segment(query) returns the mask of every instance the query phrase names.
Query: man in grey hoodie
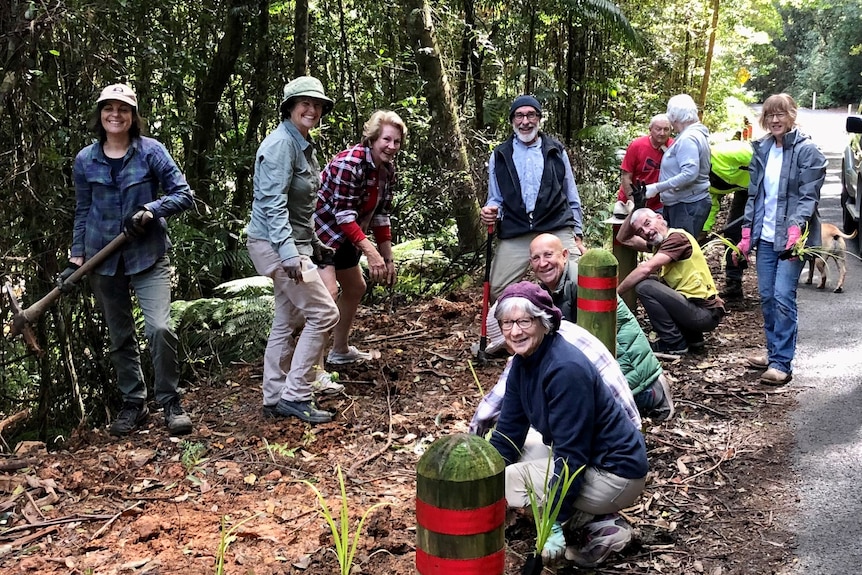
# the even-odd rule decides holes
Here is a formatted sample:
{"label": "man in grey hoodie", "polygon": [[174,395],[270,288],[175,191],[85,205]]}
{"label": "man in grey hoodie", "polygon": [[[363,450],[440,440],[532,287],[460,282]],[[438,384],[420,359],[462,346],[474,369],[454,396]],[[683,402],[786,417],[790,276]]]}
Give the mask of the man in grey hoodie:
{"label": "man in grey hoodie", "polygon": [[711,203],[709,192],[710,153],[708,128],[699,121],[697,106],[691,97],[684,93],[670,98],[667,108],[667,115],[675,132],[679,135],[665,154],[661,164],[659,181],[646,187],[646,198],[652,198],[659,194],[664,205],[663,217],[671,228],[683,229],[697,239],[710,213]]}

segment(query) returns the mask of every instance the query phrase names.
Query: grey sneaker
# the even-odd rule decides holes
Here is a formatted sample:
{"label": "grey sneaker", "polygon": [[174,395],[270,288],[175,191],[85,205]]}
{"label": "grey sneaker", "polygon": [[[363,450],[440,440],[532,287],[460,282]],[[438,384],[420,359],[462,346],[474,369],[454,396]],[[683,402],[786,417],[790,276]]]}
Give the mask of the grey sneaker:
{"label": "grey sneaker", "polygon": [[649,415],[656,421],[667,421],[671,419],[675,413],[675,408],[669,382],[663,373],[654,384],[659,387],[655,390],[660,392],[662,396],[658,402],[650,411]]}
{"label": "grey sneaker", "polygon": [[308,423],[326,423],[331,421],[334,416],[330,412],[318,409],[313,400],[309,400],[300,402],[294,402],[282,399],[274,406],[264,406],[264,414],[269,417],[289,417],[294,416]]}
{"label": "grey sneaker", "polygon": [[585,535],[584,539],[585,543],[582,547],[571,546],[566,549],[566,558],[574,562],[577,566],[585,568],[593,568],[604,562],[613,552],[621,552],[632,539],[631,529],[627,522],[617,514],[611,514],[596,518],[593,522],[588,523],[584,528]]}
{"label": "grey sneaker", "polygon": [[169,431],[173,435],[183,435],[192,432],[192,422],[188,414],[183,410],[178,397],[167,402],[164,406],[164,416],[166,425]]}
{"label": "grey sneaker", "polygon": [[361,362],[372,359],[372,354],[371,353],[358,350],[355,346],[349,346],[347,353],[339,353],[332,350],[328,353],[327,360],[328,363],[336,365],[341,365]]}
{"label": "grey sneaker", "polygon": [[328,395],[332,395],[340,393],[344,390],[344,385],[332,380],[332,377],[330,373],[323,371],[319,371],[315,380],[311,385],[312,389],[315,394]]}
{"label": "grey sneaker", "polygon": [[139,403],[126,401],[123,406],[114,422],[110,425],[109,433],[114,436],[124,436],[139,428],[148,418],[149,412],[148,408],[144,402]]}

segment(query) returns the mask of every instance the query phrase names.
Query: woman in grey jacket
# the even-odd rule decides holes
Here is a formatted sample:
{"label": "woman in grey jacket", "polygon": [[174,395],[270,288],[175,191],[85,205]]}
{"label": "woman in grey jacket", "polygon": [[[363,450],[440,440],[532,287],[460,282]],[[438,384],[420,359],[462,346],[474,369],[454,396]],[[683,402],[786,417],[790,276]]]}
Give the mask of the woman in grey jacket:
{"label": "woman in grey jacket", "polygon": [[678,136],[663,158],[661,164],[659,182],[646,186],[646,197],[650,198],[660,194],[664,205],[663,216],[670,227],[684,229],[697,239],[711,211],[711,199],[709,193],[710,149],[708,141],[709,131],[706,126],[699,121],[697,106],[691,97],[685,94],[672,96],[668,102],[667,115]]}
{"label": "woman in grey jacket", "polygon": [[825,179],[826,159],[811,139],[796,128],[797,104],[787,93],[769,96],[764,103],[760,124],[769,134],[753,143],[754,153],[750,167],[749,195],[745,210],[742,237],[738,247],[745,257],[753,247],[757,252],[756,267],[768,354],[750,357],[746,363],[752,368],[765,370],[759,381],[768,385],[782,385],[790,382],[797,335],[797,306],[796,299],[798,279],[803,267],[803,261],[788,252],[801,237],[804,229],[808,227],[807,245],[820,245],[820,228],[817,211],[821,187]]}

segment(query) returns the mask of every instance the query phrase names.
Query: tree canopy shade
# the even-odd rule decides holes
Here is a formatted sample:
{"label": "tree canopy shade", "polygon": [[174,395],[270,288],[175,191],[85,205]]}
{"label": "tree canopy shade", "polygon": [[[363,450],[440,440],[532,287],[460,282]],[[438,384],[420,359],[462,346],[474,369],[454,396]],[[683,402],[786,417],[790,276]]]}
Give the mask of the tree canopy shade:
{"label": "tree canopy shade", "polygon": [[[644,130],[647,118],[664,110],[668,97],[676,93],[705,94],[706,122],[714,124],[722,118],[725,96],[746,97],[737,79],[743,66],[753,77],[749,84],[772,93],[777,87],[775,69],[800,71],[791,88],[818,84],[818,91],[843,98],[858,90],[858,53],[853,51],[855,13],[848,7],[823,5],[835,19],[820,18],[806,7],[782,6],[785,26],[768,0],[723,0],[717,13],[713,1],[551,0],[447,0],[431,3],[421,0],[214,0],[205,3],[176,0],[141,2],[89,0],[8,0],[0,4],[0,46],[3,56],[0,83],[0,192],[6,203],[6,224],[0,230],[3,279],[26,289],[25,304],[47,291],[68,257],[74,206],[71,166],[76,152],[93,140],[87,126],[100,88],[120,80],[134,85],[150,133],[166,145],[196,190],[197,208],[170,223],[177,298],[191,301],[212,296],[215,285],[252,274],[241,236],[249,214],[255,149],[277,122],[283,84],[305,72],[320,78],[336,105],[316,134],[321,162],[360,139],[361,125],[376,108],[394,109],[406,120],[410,132],[399,156],[393,232],[397,241],[418,240],[451,256],[476,252],[484,239],[477,215],[486,193],[486,164],[491,148],[510,134],[507,116],[510,100],[525,91],[533,92],[545,105],[544,130],[560,137],[570,149],[593,243],[602,242],[601,222],[618,181],[617,149]],[[0,412],[12,401],[39,404],[45,428],[78,410],[93,419],[111,374],[106,361],[106,336],[86,290],[53,309],[37,326],[45,357],[18,362],[0,376]],[[803,48],[791,49],[794,43],[826,47],[819,65],[827,74],[802,76]],[[705,82],[710,33],[716,34],[708,86]],[[20,348],[5,345],[0,363],[23,353]],[[809,31],[790,25],[793,18],[811,25]],[[776,38],[775,49],[759,38]]]}

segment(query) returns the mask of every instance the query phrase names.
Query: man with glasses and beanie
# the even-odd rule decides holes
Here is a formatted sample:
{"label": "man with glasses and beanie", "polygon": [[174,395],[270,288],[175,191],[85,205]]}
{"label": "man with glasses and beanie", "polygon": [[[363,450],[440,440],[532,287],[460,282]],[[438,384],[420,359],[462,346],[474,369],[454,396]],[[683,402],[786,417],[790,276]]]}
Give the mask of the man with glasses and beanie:
{"label": "man with glasses and beanie", "polygon": [[489,186],[486,204],[481,211],[481,222],[487,226],[496,225],[498,243],[490,272],[491,297],[495,300],[506,286],[521,279],[528,267],[530,242],[540,233],[551,233],[558,236],[574,261],[586,251],[583,242],[582,208],[569,158],[562,143],[540,130],[543,114],[541,105],[533,95],[520,95],[510,105],[509,118],[514,134],[493,150],[489,162]]}

